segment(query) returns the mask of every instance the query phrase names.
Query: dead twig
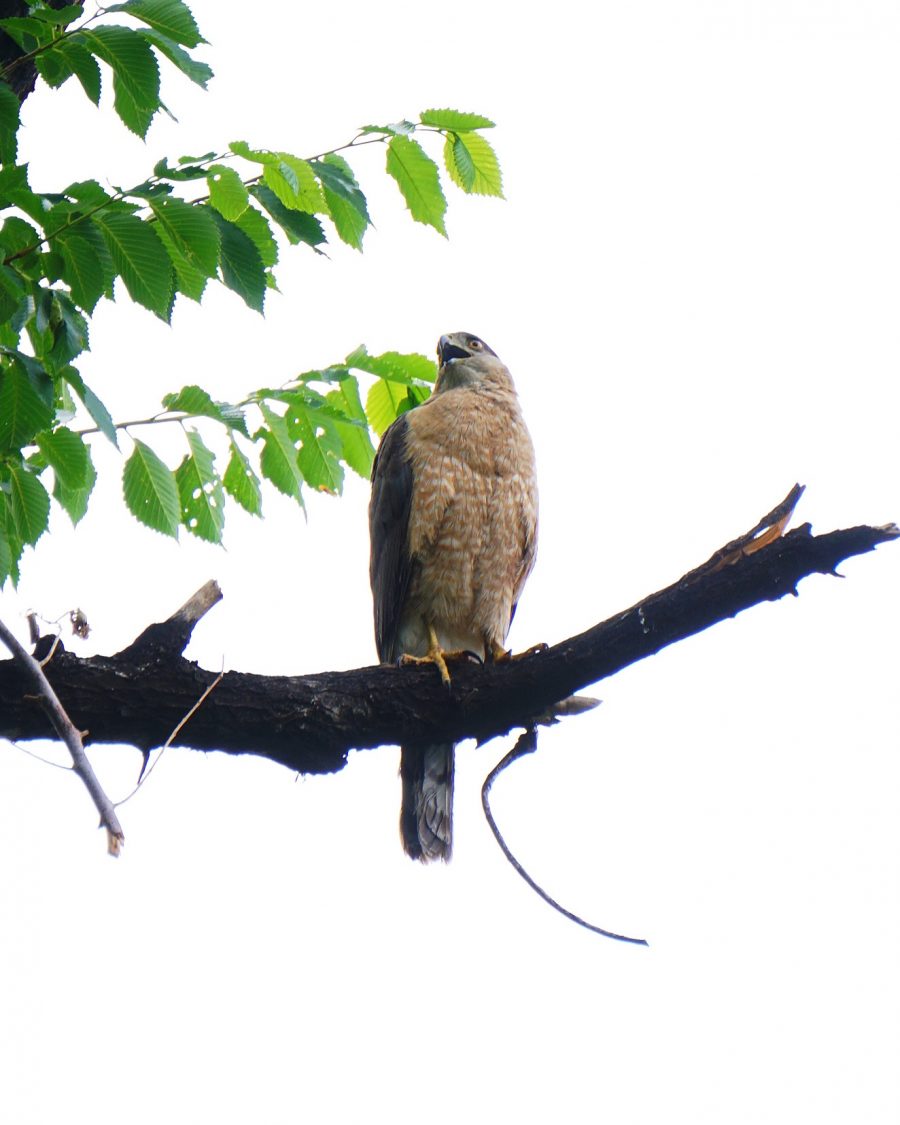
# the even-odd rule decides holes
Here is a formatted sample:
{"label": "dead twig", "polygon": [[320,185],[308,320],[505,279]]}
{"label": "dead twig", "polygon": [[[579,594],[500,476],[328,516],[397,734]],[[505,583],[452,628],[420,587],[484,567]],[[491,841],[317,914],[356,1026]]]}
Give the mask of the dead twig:
{"label": "dead twig", "polygon": [[9,651],[36,692],[40,703],[57,733],[66,746],[72,759],[73,769],[88,791],[100,815],[101,823],[107,830],[109,855],[118,856],[124,844],[125,837],[112,803],[103,790],[85,753],[81,733],[74,725],[61,704],[45,675],[41,664],[30,655],[4,623],[0,620],[0,638]]}
{"label": "dead twig", "polygon": [[507,860],[515,870],[537,895],[565,917],[580,926],[600,935],[618,941],[647,946],[646,940],[616,933],[588,922],[583,918],[564,907],[544,890],[530,875],[512,853],[497,826],[490,807],[489,796],[491,788],[495,780],[512,762],[537,749],[537,735],[536,728],[532,726],[521,735],[513,748],[491,771],[483,783],[481,796],[484,813],[495,839]]}

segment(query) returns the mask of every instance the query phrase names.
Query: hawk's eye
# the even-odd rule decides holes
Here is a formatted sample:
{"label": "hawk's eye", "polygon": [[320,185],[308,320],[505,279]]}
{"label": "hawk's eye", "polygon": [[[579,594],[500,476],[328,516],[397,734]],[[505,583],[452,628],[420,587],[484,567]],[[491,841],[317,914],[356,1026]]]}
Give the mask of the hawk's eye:
{"label": "hawk's eye", "polygon": [[470,348],[474,350],[480,350],[483,346],[482,342],[477,338],[470,338],[468,342]]}

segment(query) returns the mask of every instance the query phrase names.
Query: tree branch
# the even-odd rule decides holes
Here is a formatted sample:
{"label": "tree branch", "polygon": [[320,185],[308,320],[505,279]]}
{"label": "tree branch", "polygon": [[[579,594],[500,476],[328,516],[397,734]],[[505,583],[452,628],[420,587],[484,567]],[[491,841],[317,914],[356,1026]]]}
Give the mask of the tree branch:
{"label": "tree branch", "polygon": [[[172,745],[204,750],[258,754],[304,773],[332,772],[344,767],[350,750],[413,741],[485,740],[538,720],[575,692],[755,604],[797,593],[797,584],[811,573],[835,574],[839,562],[899,537],[897,527],[855,527],[814,536],[808,524],[780,536],[784,507],[799,494],[793,489],[790,497],[751,530],[679,580],[606,621],[549,648],[512,660],[483,666],[455,664],[449,693],[430,667],[375,666],[296,677],[270,677],[232,671],[225,673],[213,694],[181,729]],[[64,709],[98,742],[128,743],[145,752],[162,744],[218,675],[181,656],[196,623],[221,595],[213,582],[167,621],[152,625],[116,656],[80,659],[59,646],[46,670]],[[53,727],[24,692],[22,674],[14,661],[0,662],[0,736],[20,740],[53,737]]]}

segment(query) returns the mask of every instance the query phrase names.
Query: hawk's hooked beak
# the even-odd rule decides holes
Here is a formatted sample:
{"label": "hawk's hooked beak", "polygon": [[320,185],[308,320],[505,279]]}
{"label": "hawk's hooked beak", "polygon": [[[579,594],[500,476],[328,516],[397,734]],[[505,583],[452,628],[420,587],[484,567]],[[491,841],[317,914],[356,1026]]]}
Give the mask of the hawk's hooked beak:
{"label": "hawk's hooked beak", "polygon": [[447,362],[453,359],[460,359],[469,358],[471,353],[453,344],[448,336],[445,335],[440,338],[437,351],[439,360],[439,366],[443,367]]}

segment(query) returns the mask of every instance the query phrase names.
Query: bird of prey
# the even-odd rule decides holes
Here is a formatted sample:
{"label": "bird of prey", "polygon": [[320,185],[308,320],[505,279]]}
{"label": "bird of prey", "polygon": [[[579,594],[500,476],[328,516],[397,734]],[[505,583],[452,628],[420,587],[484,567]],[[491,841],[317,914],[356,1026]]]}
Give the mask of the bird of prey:
{"label": "bird of prey", "polygon": [[[504,641],[524,585],[535,561],[538,507],[534,454],[510,373],[490,347],[471,333],[458,332],[442,336],[438,345],[439,371],[433,394],[426,402],[400,416],[385,432],[374,463],[369,514],[371,542],[370,576],[373,593],[376,643],[381,662],[425,660],[436,664],[445,683],[450,681],[445,656],[468,652],[485,661],[505,658]],[[400,825],[403,847],[411,857],[425,861],[451,858],[454,744],[442,743],[401,747],[402,799]]]}

